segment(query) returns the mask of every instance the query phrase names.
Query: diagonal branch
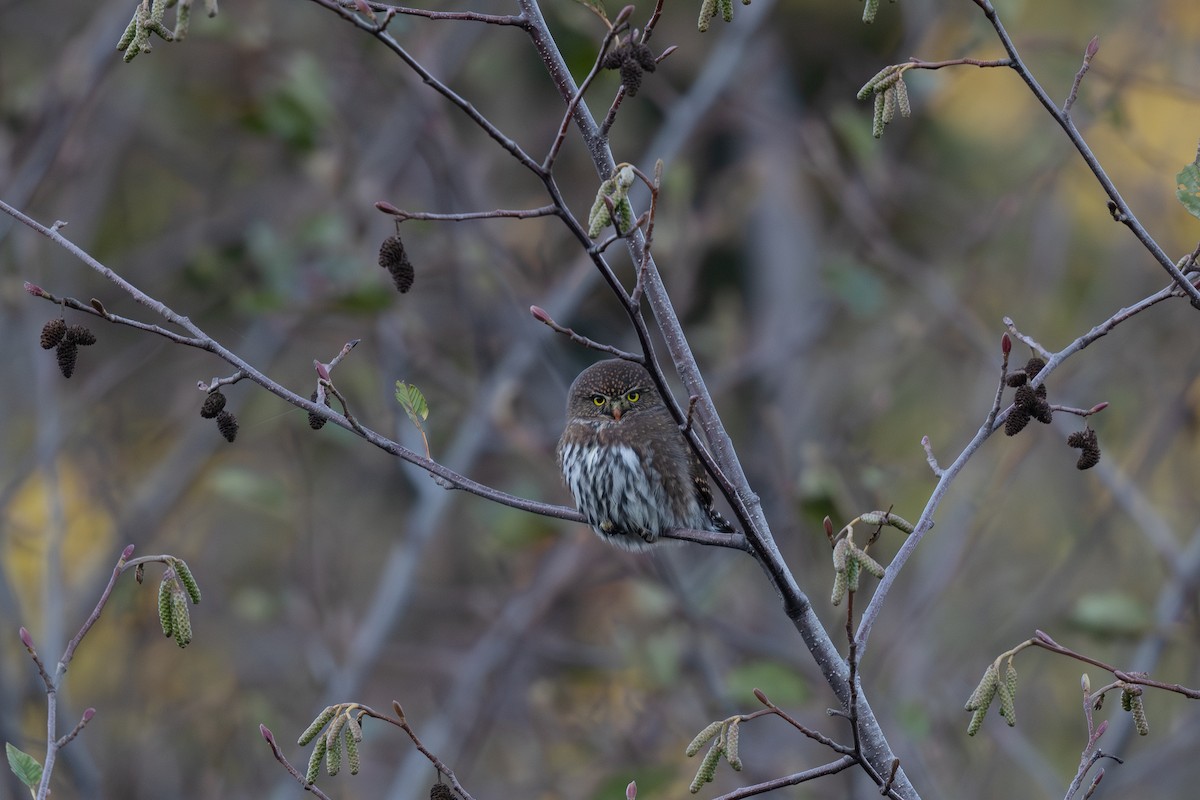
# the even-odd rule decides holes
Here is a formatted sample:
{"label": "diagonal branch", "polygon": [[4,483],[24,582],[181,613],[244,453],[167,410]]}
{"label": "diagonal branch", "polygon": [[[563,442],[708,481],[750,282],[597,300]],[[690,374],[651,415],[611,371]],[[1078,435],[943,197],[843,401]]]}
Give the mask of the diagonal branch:
{"label": "diagonal branch", "polygon": [[[285,401],[357,434],[378,448],[417,466],[444,482],[450,488],[461,489],[497,503],[540,515],[574,521],[583,521],[582,515],[574,509],[518,497],[475,481],[428,458],[369,428],[358,425],[330,408],[295,393],[273,380],[207,334],[188,318],[177,313],[163,303],[146,294],[60,234],[57,229],[63,226],[46,227],[0,200],[0,209],[62,246],[90,267],[106,277],[139,302],[192,334],[193,340],[181,342],[212,353],[242,372],[244,376]],[[77,304],[80,310],[99,315],[119,325],[124,319]],[[37,296],[53,296],[39,288]],[[162,334],[171,338],[170,332],[163,330]]]}
{"label": "diagonal branch", "polygon": [[[972,0],[985,14],[1012,62],[1012,66],[1038,100],[1064,131],[1099,183],[1115,208],[1113,217],[1128,227],[1151,255],[1190,299],[1193,306],[1200,309],[1200,290],[1188,280],[1136,217],[1088,145],[1069,114],[1069,106],[1061,110],[1033,75],[1017,51],[1014,43],[1001,22],[990,0]],[[1085,55],[1085,68],[1081,70],[1072,91],[1072,100],[1088,63],[1094,55],[1093,41],[1088,47],[1089,55]]]}

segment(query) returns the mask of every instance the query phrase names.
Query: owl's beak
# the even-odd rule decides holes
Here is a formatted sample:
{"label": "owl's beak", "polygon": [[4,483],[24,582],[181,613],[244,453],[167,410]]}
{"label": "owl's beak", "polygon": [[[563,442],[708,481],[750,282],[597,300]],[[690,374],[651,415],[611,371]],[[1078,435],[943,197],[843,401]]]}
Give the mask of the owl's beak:
{"label": "owl's beak", "polygon": [[615,403],[612,407],[612,415],[615,421],[620,421],[623,411],[622,405],[615,405]]}

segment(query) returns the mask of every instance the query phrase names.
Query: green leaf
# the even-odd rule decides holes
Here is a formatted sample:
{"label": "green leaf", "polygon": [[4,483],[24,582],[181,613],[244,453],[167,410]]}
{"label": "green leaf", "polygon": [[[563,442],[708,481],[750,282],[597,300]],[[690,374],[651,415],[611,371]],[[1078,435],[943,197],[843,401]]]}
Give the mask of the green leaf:
{"label": "green leaf", "polygon": [[1152,625],[1151,616],[1145,606],[1135,597],[1121,591],[1087,593],[1078,598],[1070,614],[1070,621],[1077,627],[1095,636],[1108,637],[1140,636]]}
{"label": "green leaf", "polygon": [[6,752],[9,766],[18,779],[28,787],[35,788],[40,784],[43,770],[41,764],[33,757],[6,742]]}
{"label": "green leaf", "polygon": [[426,400],[421,392],[415,385],[407,384],[401,381],[396,381],[396,399],[414,424],[420,427],[423,420],[427,419],[429,411]]}
{"label": "green leaf", "polygon": [[1195,217],[1200,218],[1200,161],[1186,165],[1177,175],[1177,197],[1186,210]]}
{"label": "green leaf", "polygon": [[726,675],[726,687],[733,697],[750,697],[754,688],[760,688],[774,702],[782,706],[802,704],[811,693],[805,681],[793,667],[771,660],[763,659],[744,664],[732,670]]}

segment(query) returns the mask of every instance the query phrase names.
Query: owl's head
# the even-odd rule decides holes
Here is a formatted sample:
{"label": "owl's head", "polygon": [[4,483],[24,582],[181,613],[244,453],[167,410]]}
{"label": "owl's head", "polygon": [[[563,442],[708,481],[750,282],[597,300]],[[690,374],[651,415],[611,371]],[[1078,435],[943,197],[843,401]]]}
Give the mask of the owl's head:
{"label": "owl's head", "polygon": [[579,374],[568,391],[567,418],[608,420],[617,421],[648,408],[660,406],[662,401],[650,375],[641,365],[621,359],[613,359],[595,363]]}

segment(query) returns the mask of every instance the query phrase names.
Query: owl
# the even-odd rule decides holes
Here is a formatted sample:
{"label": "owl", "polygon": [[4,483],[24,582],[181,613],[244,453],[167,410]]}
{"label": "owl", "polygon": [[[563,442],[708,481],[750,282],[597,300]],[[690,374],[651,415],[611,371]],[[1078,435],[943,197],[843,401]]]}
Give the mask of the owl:
{"label": "owl", "polygon": [[712,495],[704,468],[684,437],[649,374],[641,365],[615,358],[594,364],[579,374],[568,393],[566,426],[557,447],[558,463],[580,512],[601,538],[626,550],[643,550],[655,542],[664,531],[678,528],[708,531],[733,532],[731,525],[712,507]]}

